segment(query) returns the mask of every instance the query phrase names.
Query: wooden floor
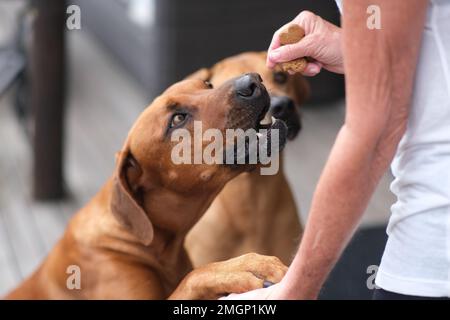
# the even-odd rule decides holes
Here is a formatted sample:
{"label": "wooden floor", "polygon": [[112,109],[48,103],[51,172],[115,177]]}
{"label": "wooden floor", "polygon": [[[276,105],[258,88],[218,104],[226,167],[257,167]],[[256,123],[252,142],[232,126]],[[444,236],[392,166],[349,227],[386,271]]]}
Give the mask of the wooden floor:
{"label": "wooden floor", "polygon": [[17,121],[11,107],[11,95],[0,99],[0,297],[34,269],[61,235],[70,216],[88,200],[101,186],[113,170],[115,152],[119,150],[129,128],[137,116],[147,103],[144,93],[129,75],[88,36],[79,32],[70,32],[69,37],[70,67],[68,99],[66,123],[67,127],[65,165],[66,181],[70,194],[69,200],[52,203],[37,203],[32,201],[30,185],[31,167],[31,150],[26,135]]}
{"label": "wooden floor", "polygon": [[[70,216],[88,200],[100,187],[113,170],[114,162],[114,153],[119,150],[129,127],[142,109],[146,106],[145,92],[141,88],[113,58],[84,30],[69,32],[69,84],[68,99],[65,168],[67,184],[72,196],[69,200],[52,203],[37,203],[32,201],[30,194],[31,155],[30,146],[24,133],[13,114],[9,97],[3,97],[0,102],[0,296],[4,294],[34,269],[61,235]],[[287,172],[304,219],[309,207],[312,193],[335,136],[343,118],[343,101],[333,106],[323,106],[306,109],[304,113],[304,129],[299,138],[287,147]],[[389,177],[386,177],[381,185],[368,210],[364,222],[369,225],[385,223],[393,199],[388,190]]]}

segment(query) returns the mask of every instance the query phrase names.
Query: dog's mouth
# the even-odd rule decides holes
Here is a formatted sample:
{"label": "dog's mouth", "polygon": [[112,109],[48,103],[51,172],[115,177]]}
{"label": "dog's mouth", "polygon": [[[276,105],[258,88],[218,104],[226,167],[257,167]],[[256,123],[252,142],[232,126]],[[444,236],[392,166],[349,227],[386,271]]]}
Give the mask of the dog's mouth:
{"label": "dog's mouth", "polygon": [[228,115],[226,128],[231,128],[234,132],[234,140],[227,140],[227,159],[231,160],[229,155],[233,155],[234,160],[234,164],[247,164],[251,165],[260,164],[267,164],[272,161],[272,156],[276,155],[282,150],[286,143],[288,130],[286,124],[281,120],[271,116],[270,108],[271,104],[271,99],[267,90],[263,84],[261,77],[257,74],[247,74],[234,80],[233,93],[231,100],[233,105]]}
{"label": "dog's mouth", "polygon": [[[286,124],[283,120],[275,118],[270,111],[268,107],[260,118],[262,118],[257,124],[255,128],[257,132],[256,134],[259,140],[264,140],[268,143],[263,144],[264,147],[266,147],[269,153],[268,155],[271,156],[272,149],[271,146],[272,143],[277,143],[279,147],[272,151],[280,152],[284,147],[286,143],[288,132],[288,128]],[[275,132],[277,132],[278,141],[275,141]]]}
{"label": "dog's mouth", "polygon": [[262,163],[266,164],[271,159],[273,155],[277,154],[282,151],[287,141],[288,128],[285,122],[272,116],[269,109],[270,101],[268,100],[267,106],[265,106],[257,117],[251,117],[257,121],[248,121],[254,124],[239,128],[245,131],[245,135],[242,146],[238,143],[234,145],[234,164],[258,164]]}

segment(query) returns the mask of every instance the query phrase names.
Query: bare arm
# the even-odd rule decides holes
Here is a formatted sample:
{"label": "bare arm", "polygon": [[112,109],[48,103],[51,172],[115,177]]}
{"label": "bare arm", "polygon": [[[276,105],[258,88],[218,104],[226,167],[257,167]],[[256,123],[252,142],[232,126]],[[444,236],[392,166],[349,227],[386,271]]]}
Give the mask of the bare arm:
{"label": "bare arm", "polygon": [[[315,192],[308,220],[300,247],[295,258],[282,282],[267,289],[261,289],[241,295],[230,296],[231,299],[311,299],[316,298],[324,281],[353,234],[381,177],[387,169],[394,155],[399,142],[405,131],[406,127],[415,71],[428,0],[412,0],[408,1],[396,0],[345,0],[343,18],[342,45],[346,78],[347,108],[345,123],[338,135]],[[276,48],[277,33],[268,52],[276,50],[283,52],[281,60],[268,59],[268,67],[277,62],[303,56],[304,47],[312,46],[315,42],[300,44],[289,49]],[[368,15],[366,11],[369,5],[378,5],[381,9],[381,30],[368,30],[366,22]],[[308,14],[302,14],[307,21],[321,21]],[[334,37],[327,36],[327,32],[318,32],[330,41]],[[321,58],[317,51],[312,50],[314,58]],[[314,48],[321,48],[321,44],[316,44]]]}
{"label": "bare arm", "polygon": [[[283,282],[270,296],[274,298],[316,298],[324,281],[351,237],[381,177],[387,169],[394,155],[398,144],[406,128],[408,113],[425,14],[428,2],[424,0],[401,1],[397,0],[361,0],[359,1],[345,1],[343,19],[343,49],[346,78],[347,100],[347,112],[345,122],[339,133],[314,195],[309,218],[300,248]],[[366,26],[366,8],[373,3],[381,7],[382,30],[369,30]]]}

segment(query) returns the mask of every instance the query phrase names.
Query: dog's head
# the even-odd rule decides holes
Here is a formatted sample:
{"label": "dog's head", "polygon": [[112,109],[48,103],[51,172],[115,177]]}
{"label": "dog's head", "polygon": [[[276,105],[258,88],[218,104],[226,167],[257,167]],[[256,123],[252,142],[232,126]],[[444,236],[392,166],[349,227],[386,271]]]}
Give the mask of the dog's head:
{"label": "dog's head", "polygon": [[267,52],[246,52],[244,53],[230,57],[219,62],[211,68],[203,68],[192,74],[188,78],[209,81],[215,86],[221,85],[230,79],[239,75],[251,72],[257,73],[262,77],[264,84],[271,96],[271,105],[269,110],[268,117],[272,116],[285,122],[288,128],[288,139],[294,139],[301,129],[301,119],[299,107],[309,96],[309,85],[303,76],[299,75],[289,75],[288,73],[271,70],[266,67]]}
{"label": "dog's head", "polygon": [[[259,129],[261,121],[270,107],[270,98],[258,74],[251,73],[227,81],[215,88],[208,82],[198,78],[185,80],[170,87],[149,106],[139,117],[133,126],[121,151],[118,155],[116,171],[114,176],[111,203],[112,212],[122,225],[128,227],[146,246],[153,240],[153,224],[167,230],[178,230],[189,227],[190,223],[201,217],[185,217],[182,212],[176,212],[181,216],[175,217],[173,212],[167,212],[167,207],[176,204],[180,211],[185,211],[203,213],[206,206],[226,183],[241,172],[256,167],[249,164],[237,166],[217,163],[205,163],[202,158],[195,160],[196,148],[200,147],[200,154],[211,141],[205,141],[202,135],[196,135],[195,127],[201,122],[202,134],[211,128],[225,137],[227,129]],[[189,132],[190,144],[183,152],[192,153],[193,164],[179,164],[174,161],[174,148],[179,147],[181,142],[173,140],[173,135],[180,132]],[[280,143],[285,144],[287,129],[283,121],[277,120],[266,126],[266,141],[270,141],[270,133],[274,128],[279,129]],[[220,144],[222,148],[221,152],[230,148],[230,141],[223,140]],[[196,198],[207,199],[203,202],[191,201]]]}

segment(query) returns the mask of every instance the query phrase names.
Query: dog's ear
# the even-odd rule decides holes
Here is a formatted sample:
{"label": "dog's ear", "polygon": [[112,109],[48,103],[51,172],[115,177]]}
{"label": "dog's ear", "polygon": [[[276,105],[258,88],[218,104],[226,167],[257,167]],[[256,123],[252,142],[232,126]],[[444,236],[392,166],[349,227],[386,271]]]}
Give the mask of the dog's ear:
{"label": "dog's ear", "polygon": [[153,226],[147,214],[142,206],[142,199],[140,198],[138,181],[142,175],[142,169],[127,148],[127,150],[118,153],[116,169],[114,174],[111,201],[110,206],[113,214],[120,224],[127,228],[145,245],[149,245],[153,239]]}
{"label": "dog's ear", "polygon": [[202,79],[200,80],[206,81],[210,80],[211,76],[211,72],[210,69],[206,68],[202,68],[187,76],[186,79]]}
{"label": "dog's ear", "polygon": [[304,103],[310,96],[310,85],[303,75],[299,74],[296,74],[291,77],[293,77],[295,94],[297,99],[297,103],[300,105]]}

